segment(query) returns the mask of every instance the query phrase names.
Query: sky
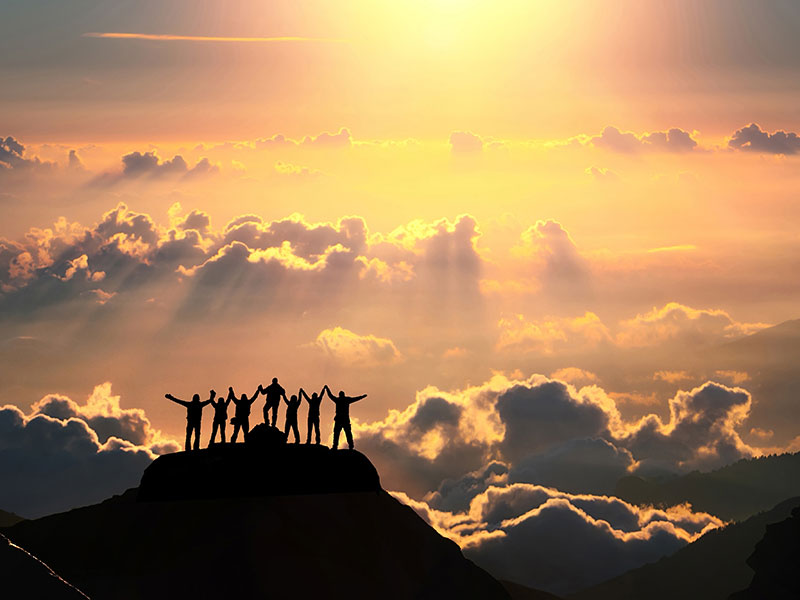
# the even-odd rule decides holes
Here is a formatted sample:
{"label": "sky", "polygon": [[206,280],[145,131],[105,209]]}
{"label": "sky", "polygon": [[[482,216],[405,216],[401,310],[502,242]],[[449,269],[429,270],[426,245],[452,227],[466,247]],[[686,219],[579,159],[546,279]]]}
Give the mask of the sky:
{"label": "sky", "polygon": [[[102,499],[137,483],[142,470],[157,454],[180,449],[186,415],[163,395],[253,390],[277,376],[288,392],[331,388],[369,396],[353,408],[356,443],[377,465],[384,485],[494,571],[519,581],[531,568],[506,559],[536,536],[573,526],[575,539],[598,544],[620,559],[588,570],[595,581],[671,552],[722,521],[686,507],[655,515],[611,497],[616,479],[627,474],[654,476],[717,468],[741,458],[800,449],[792,357],[778,359],[736,341],[799,317],[800,190],[799,7],[792,1],[554,2],[478,1],[345,2],[0,0],[0,350],[5,407],[0,410],[0,458],[17,491],[0,496],[0,507],[31,517]],[[45,479],[71,490],[59,500],[46,496]],[[528,581],[566,594],[575,583]],[[332,403],[322,410],[323,438],[332,428]],[[494,504],[514,507],[514,514],[492,514]]]}

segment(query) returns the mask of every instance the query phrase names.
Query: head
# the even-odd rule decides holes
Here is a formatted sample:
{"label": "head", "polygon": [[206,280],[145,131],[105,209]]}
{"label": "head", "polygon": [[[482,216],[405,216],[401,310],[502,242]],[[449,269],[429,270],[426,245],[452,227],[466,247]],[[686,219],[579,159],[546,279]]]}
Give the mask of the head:
{"label": "head", "polygon": [[290,399],[292,403],[295,403],[297,400],[297,395],[292,395]]}
{"label": "head", "polygon": [[192,397],[192,402],[200,402],[200,398],[199,394],[194,394]]}
{"label": "head", "polygon": [[272,382],[273,384],[277,384],[278,383],[278,379],[276,378],[272,378]]}
{"label": "head", "polygon": [[248,400],[247,399],[247,395],[244,393],[242,393],[240,399],[242,401]]}
{"label": "head", "polygon": [[313,392],[311,397],[313,400],[317,400],[318,398],[318,394],[317,392]]}
{"label": "head", "polygon": [[342,390],[340,390],[338,394],[339,399],[340,398],[344,398],[345,396],[344,391]]}

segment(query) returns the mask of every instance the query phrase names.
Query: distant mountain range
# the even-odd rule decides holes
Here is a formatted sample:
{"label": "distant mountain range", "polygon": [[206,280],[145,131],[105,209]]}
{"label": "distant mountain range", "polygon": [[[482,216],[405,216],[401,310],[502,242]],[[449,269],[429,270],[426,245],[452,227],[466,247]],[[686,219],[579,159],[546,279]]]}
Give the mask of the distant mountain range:
{"label": "distant mountain range", "polygon": [[9,527],[25,519],[11,512],[0,510],[0,528],[5,527]]}
{"label": "distant mountain range", "polygon": [[686,475],[664,481],[650,481],[634,476],[622,478],[617,484],[613,494],[631,503],[642,505],[670,506],[686,502],[691,503],[694,509],[707,512],[726,520],[741,520],[761,511],[767,510],[786,498],[800,496],[800,452],[742,460],[708,473],[693,472]]}
{"label": "distant mountain range", "polygon": [[698,540],[675,553],[656,562],[630,571],[620,576],[570,596],[570,600],[675,600],[725,600],[732,594],[749,586],[753,577],[753,571],[746,562],[756,545],[764,536],[768,524],[780,522],[790,516],[793,508],[800,506],[800,496],[780,503],[771,510],[706,534]]}

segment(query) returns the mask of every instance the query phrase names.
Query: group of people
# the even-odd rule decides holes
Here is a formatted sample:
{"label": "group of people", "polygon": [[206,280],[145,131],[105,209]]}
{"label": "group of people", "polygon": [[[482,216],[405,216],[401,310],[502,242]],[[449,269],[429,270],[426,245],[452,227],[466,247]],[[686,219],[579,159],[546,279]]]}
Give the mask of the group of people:
{"label": "group of people", "polygon": [[290,430],[294,435],[294,441],[299,444],[298,412],[304,398],[309,405],[307,421],[307,444],[311,443],[312,429],[315,434],[315,443],[320,444],[320,405],[326,393],[335,404],[333,449],[337,449],[340,435],[344,429],[349,448],[354,447],[349,414],[349,405],[364,398],[366,394],[349,398],[342,390],[335,396],[326,384],[319,393],[313,392],[310,397],[302,387],[298,393],[287,399],[285,390],[278,382],[277,378],[273,378],[271,384],[266,387],[260,385],[251,397],[243,393],[238,399],[232,387],[229,388],[227,397],[217,396],[215,390],[210,390],[209,400],[201,401],[199,394],[194,394],[191,401],[184,401],[168,393],[164,397],[187,408],[187,420],[185,450],[199,449],[202,414],[203,408],[210,403],[214,408],[214,418],[209,446],[215,443],[218,431],[222,444],[226,443],[226,425],[228,421],[228,406],[232,401],[235,406],[235,416],[229,421],[234,427],[231,443],[236,443],[240,430],[246,440],[250,427],[249,423],[252,405],[261,394],[267,396],[263,409],[264,423],[275,428],[281,399],[287,404],[284,432],[288,440]]}

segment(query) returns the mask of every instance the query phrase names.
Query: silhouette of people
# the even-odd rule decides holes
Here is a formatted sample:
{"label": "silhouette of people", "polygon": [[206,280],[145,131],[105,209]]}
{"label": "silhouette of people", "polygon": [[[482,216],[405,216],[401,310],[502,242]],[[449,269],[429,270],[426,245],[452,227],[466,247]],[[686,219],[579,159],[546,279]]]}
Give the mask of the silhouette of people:
{"label": "silhouette of people", "polygon": [[319,423],[320,417],[320,405],[324,395],[324,388],[318,395],[315,391],[310,398],[301,387],[299,391],[300,398],[304,397],[309,404],[309,408],[307,422],[307,439],[306,444],[311,444],[312,429],[315,429],[315,443],[320,445],[320,427]]}
{"label": "silhouette of people", "polygon": [[269,425],[270,421],[268,417],[269,410],[272,411],[271,417],[271,426],[276,427],[277,415],[281,397],[288,403],[284,388],[278,384],[278,378],[273,378],[271,384],[265,388],[259,386],[259,390],[266,395],[266,400],[263,411],[264,415],[264,422]]}
{"label": "silhouette of people", "polygon": [[301,405],[303,399],[293,394],[288,401],[284,396],[287,406],[286,417],[284,431],[288,443],[288,433],[290,429],[293,431],[295,438],[295,443],[300,444],[300,438],[297,419],[299,406]]}
{"label": "silhouette of people", "polygon": [[[194,431],[194,439],[193,450],[199,450],[202,413],[202,408],[213,401],[211,399],[201,402],[199,394],[194,394],[190,402],[180,400],[167,392],[166,398],[187,408],[187,421],[185,445],[185,450],[189,451],[192,446],[191,441],[192,434]],[[215,392],[211,389],[211,398],[215,397]]]}
{"label": "silhouette of people", "polygon": [[227,399],[233,400],[235,407],[235,416],[232,422],[234,425],[234,431],[232,437],[232,443],[236,442],[240,430],[242,430],[245,441],[249,432],[249,418],[252,405],[262,391],[261,385],[250,399],[246,394],[242,394],[240,398],[237,399],[232,387],[229,387],[229,391]]}
{"label": "silhouette of people", "polygon": [[349,412],[350,404],[365,398],[367,394],[354,397],[349,397],[345,395],[343,391],[339,392],[338,396],[334,396],[329,388],[326,384],[323,389],[336,406],[336,410],[334,420],[334,432],[333,449],[337,449],[340,432],[344,429],[348,444],[350,450],[354,449]]}
{"label": "silhouette of people", "polygon": [[224,399],[221,395],[215,402],[214,400],[215,394],[214,390],[211,390],[211,403],[215,410],[209,447],[215,442],[217,433],[219,430],[222,445],[226,443],[226,436],[227,410],[232,399],[229,397]]}

